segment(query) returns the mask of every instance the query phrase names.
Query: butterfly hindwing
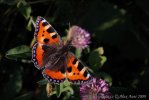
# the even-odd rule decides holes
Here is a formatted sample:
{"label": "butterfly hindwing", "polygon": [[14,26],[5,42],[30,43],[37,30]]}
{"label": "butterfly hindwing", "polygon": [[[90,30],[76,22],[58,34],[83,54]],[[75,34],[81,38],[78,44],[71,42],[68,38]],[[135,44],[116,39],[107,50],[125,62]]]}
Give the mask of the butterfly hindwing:
{"label": "butterfly hindwing", "polygon": [[44,50],[42,48],[42,44],[35,43],[32,50],[32,59],[36,68],[40,69],[44,68],[43,56],[42,56],[44,52]]}
{"label": "butterfly hindwing", "polygon": [[60,44],[61,42],[60,36],[58,34],[52,26],[43,18],[39,16],[38,15],[36,22],[35,34],[34,35],[36,39],[37,42],[41,44],[49,44],[47,45],[52,44]]}
{"label": "butterfly hindwing", "polygon": [[52,46],[46,45],[44,44],[36,43],[33,45],[32,54],[32,59],[34,63],[34,66],[35,64],[36,68],[41,69],[45,67],[46,67],[47,64],[51,62],[49,61],[53,61],[50,59],[51,57],[54,58],[52,57],[56,52],[56,48]]}
{"label": "butterfly hindwing", "polygon": [[45,78],[51,83],[60,83],[64,81],[65,79],[65,74],[61,73],[61,71],[57,70],[52,69],[54,68],[50,69],[46,68],[47,69],[44,69],[42,73],[44,78]]}
{"label": "butterfly hindwing", "polygon": [[79,84],[88,82],[91,78],[91,77],[88,71],[87,72],[87,68],[75,57],[72,53],[68,52],[67,65],[66,76],[68,80],[69,81],[76,84]]}
{"label": "butterfly hindwing", "polygon": [[58,61],[54,66],[55,67],[51,67],[51,66],[45,68],[42,73],[45,79],[46,78],[49,82],[54,83],[60,83],[64,81],[66,79],[65,70],[66,66],[65,68],[66,64],[65,57],[61,57]]}

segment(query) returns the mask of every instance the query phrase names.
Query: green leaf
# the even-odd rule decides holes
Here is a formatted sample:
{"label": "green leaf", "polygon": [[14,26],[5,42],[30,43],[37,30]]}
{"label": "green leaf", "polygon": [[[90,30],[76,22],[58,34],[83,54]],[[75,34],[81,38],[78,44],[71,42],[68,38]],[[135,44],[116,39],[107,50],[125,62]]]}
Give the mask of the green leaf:
{"label": "green leaf", "polygon": [[34,95],[33,92],[29,92],[27,93],[22,95],[15,98],[15,100],[31,100],[31,99],[33,96]]}
{"label": "green leaf", "polygon": [[26,5],[22,7],[21,6],[20,10],[23,15],[26,19],[29,19],[31,12],[31,7],[28,5]]}
{"label": "green leaf", "polygon": [[67,80],[66,79],[63,83],[64,87],[69,86],[70,86],[70,82]]}
{"label": "green leaf", "polygon": [[62,89],[62,83],[58,84],[55,84],[56,94],[57,97],[61,97],[60,96],[62,92],[61,93]]}
{"label": "green leaf", "polygon": [[95,76],[97,76],[103,79],[111,86],[112,86],[112,77],[107,73],[103,72],[102,72],[95,73]]}
{"label": "green leaf", "polygon": [[138,83],[139,85],[140,80],[137,78],[136,78],[132,80],[131,85],[133,88],[137,88]]}
{"label": "green leaf", "polygon": [[71,95],[75,94],[74,93],[73,89],[71,88],[73,87],[68,86],[64,88],[63,88],[62,92],[66,92],[66,91],[70,92]]}
{"label": "green leaf", "polygon": [[39,85],[46,85],[48,81],[45,79],[43,79],[37,82]]}
{"label": "green leaf", "polygon": [[17,5],[17,6],[19,9],[19,10],[26,19],[29,19],[30,18],[31,10],[31,6],[24,0],[20,0],[20,1]]}
{"label": "green leaf", "polygon": [[16,47],[12,49],[8,50],[5,56],[10,59],[15,59],[15,60],[20,58],[21,59],[27,58],[31,58],[31,48],[25,45],[21,45],[21,46]]}
{"label": "green leaf", "polygon": [[65,41],[67,37],[65,35],[64,37],[63,35],[62,40]]}
{"label": "green leaf", "polygon": [[30,32],[32,29],[33,22],[34,22],[32,17],[31,16],[26,27]]}
{"label": "green leaf", "polygon": [[119,21],[120,23],[120,19],[116,18],[114,19],[113,19],[102,24],[99,28],[101,30],[105,30],[110,28],[117,24]]}
{"label": "green leaf", "polygon": [[103,65],[106,61],[107,60],[106,56],[100,56],[101,60],[100,64],[101,62],[101,66],[103,66]]}
{"label": "green leaf", "polygon": [[72,98],[69,98],[73,95],[69,92],[67,92],[64,97],[63,100],[70,100]]}
{"label": "green leaf", "polygon": [[77,58],[80,58],[81,56],[81,51],[78,51],[80,50],[76,48],[75,53]]}
{"label": "green leaf", "polygon": [[95,71],[96,71],[103,66],[103,65],[106,61],[107,60],[105,56],[102,56],[103,52],[103,48],[101,47],[100,47],[96,49],[90,53],[89,58],[89,62],[90,66],[93,66],[91,68]]}
{"label": "green leaf", "polygon": [[57,84],[55,85],[56,89],[56,93],[57,97],[61,97],[59,96],[64,92],[70,92],[70,94],[74,94],[74,92],[71,86],[70,87],[70,82],[66,80],[67,81],[62,82],[64,83]]}

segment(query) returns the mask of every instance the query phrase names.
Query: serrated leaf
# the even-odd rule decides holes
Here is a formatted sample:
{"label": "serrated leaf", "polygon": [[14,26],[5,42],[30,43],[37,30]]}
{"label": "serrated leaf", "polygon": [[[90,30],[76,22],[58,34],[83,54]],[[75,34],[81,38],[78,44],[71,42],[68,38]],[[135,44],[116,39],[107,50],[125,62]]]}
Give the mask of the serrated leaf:
{"label": "serrated leaf", "polygon": [[66,86],[70,86],[70,82],[67,80],[66,79],[63,83],[64,87]]}
{"label": "serrated leaf", "polygon": [[31,56],[31,48],[25,45],[21,45],[23,46],[19,46],[12,49],[8,50],[5,56],[10,59],[15,59],[15,60],[20,58],[21,59],[30,58]]}
{"label": "serrated leaf", "polygon": [[72,95],[74,92],[71,86],[70,87],[70,82],[66,80],[67,81],[62,82],[64,83],[57,84],[55,85],[56,89],[56,93],[57,97],[61,97],[59,96],[64,92],[70,92]]}
{"label": "serrated leaf", "polygon": [[46,85],[48,81],[45,79],[43,79],[37,82],[39,85]]}
{"label": "serrated leaf", "polygon": [[93,66],[91,68],[95,71],[96,71],[103,66],[103,65],[106,61],[106,57],[104,56],[102,56],[104,52],[102,47],[100,47],[96,49],[90,53],[89,58],[89,62],[90,66]]}
{"label": "serrated leaf", "polygon": [[30,92],[26,93],[22,95],[15,98],[15,100],[31,100],[32,96],[33,98],[34,93],[33,92]]}
{"label": "serrated leaf", "polygon": [[107,60],[108,59],[104,56],[100,56],[101,58],[101,63],[100,61],[101,65],[102,67],[103,65]]}

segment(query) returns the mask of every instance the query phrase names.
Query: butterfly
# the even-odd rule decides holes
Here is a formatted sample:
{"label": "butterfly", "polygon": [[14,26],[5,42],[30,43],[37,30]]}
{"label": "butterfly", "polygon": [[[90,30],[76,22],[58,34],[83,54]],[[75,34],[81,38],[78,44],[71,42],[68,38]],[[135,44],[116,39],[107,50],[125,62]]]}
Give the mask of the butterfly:
{"label": "butterfly", "polygon": [[84,66],[79,59],[77,59],[75,55],[70,51],[71,45],[70,47],[70,42],[63,42],[60,36],[52,26],[42,17],[38,16],[36,21],[36,25],[35,30],[34,37],[36,41],[32,49],[32,59],[35,67],[42,71],[43,77],[49,81],[51,83],[61,83],[65,81],[66,79],[72,83],[74,83],[79,84],[88,82],[91,78],[91,76],[87,69],[88,68]]}

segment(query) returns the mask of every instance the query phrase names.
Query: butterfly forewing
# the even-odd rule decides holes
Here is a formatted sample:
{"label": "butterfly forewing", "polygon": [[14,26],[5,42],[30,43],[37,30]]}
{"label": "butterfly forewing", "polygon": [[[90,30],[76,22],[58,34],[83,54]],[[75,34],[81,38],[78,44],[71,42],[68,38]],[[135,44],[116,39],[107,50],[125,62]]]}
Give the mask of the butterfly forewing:
{"label": "butterfly forewing", "polygon": [[54,51],[52,48],[50,52],[49,48],[47,53],[45,50],[47,49],[44,49],[45,45],[49,46],[53,45],[54,46],[55,44],[55,47],[61,45],[62,43],[62,39],[61,41],[60,37],[53,27],[43,18],[39,16],[38,15],[36,22],[35,32],[34,34],[37,44],[36,42],[33,46],[32,53],[32,59],[36,68],[40,69],[44,68],[44,67],[46,63],[45,59],[45,55],[49,55],[50,57],[49,52],[52,53],[54,53],[51,51]]}
{"label": "butterfly forewing", "polygon": [[37,42],[43,44],[49,44],[47,45],[55,44],[60,45],[62,41],[61,41],[60,37],[53,27],[43,18],[39,16],[38,15],[36,22],[36,27],[34,36],[35,36]]}

